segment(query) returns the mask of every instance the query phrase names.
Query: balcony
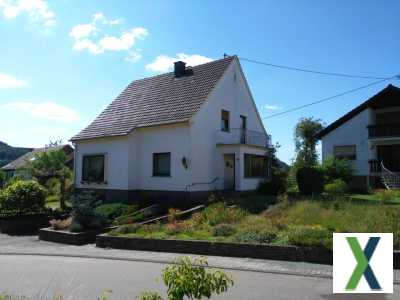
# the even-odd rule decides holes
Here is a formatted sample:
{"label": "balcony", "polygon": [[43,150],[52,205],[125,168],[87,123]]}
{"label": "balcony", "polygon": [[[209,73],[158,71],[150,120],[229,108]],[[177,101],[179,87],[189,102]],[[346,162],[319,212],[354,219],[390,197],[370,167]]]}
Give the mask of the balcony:
{"label": "balcony", "polygon": [[388,124],[374,125],[370,125],[366,128],[368,128],[369,138],[375,138],[396,137],[400,137],[400,123],[392,123]]}
{"label": "balcony", "polygon": [[217,144],[243,144],[264,147],[269,148],[272,146],[271,141],[271,136],[261,132],[249,130],[245,130],[238,128],[232,128],[228,131],[223,131],[219,130],[217,133]]}
{"label": "balcony", "polygon": [[370,173],[380,173],[382,169],[381,168],[381,161],[379,160],[369,160],[369,165]]}

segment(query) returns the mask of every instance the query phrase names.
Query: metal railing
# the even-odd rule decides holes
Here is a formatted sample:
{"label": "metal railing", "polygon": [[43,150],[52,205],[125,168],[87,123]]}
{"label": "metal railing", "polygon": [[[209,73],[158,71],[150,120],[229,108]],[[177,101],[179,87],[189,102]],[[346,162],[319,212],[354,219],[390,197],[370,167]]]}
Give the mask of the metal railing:
{"label": "metal railing", "polygon": [[368,163],[369,163],[370,173],[380,173],[382,171],[381,166],[381,161],[379,160],[369,160]]}
{"label": "metal railing", "polygon": [[384,137],[400,137],[400,123],[391,123],[391,124],[371,125],[367,126],[368,130],[369,138]]}
{"label": "metal railing", "polygon": [[227,131],[217,131],[217,144],[243,144],[259,146],[264,147],[268,147],[268,148],[272,146],[271,140],[271,136],[262,132],[249,130],[245,130],[240,128],[232,128]]}

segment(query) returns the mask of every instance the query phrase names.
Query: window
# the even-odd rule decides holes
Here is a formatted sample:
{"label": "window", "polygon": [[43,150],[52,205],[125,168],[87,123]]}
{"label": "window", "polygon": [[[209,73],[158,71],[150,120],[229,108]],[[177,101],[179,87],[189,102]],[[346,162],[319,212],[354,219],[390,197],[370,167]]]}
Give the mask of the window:
{"label": "window", "polygon": [[356,158],[356,146],[354,145],[347,145],[343,146],[334,146],[334,157],[337,158],[341,158],[351,160],[355,160]]}
{"label": "window", "polygon": [[244,177],[267,177],[268,175],[268,159],[266,156],[249,154],[245,154],[244,157],[244,166],[245,172]]}
{"label": "window", "polygon": [[229,131],[229,111],[223,110],[221,112],[221,130],[223,131],[227,131],[225,132]]}
{"label": "window", "polygon": [[87,182],[92,182],[101,183],[105,182],[104,178],[105,164],[105,156],[103,155],[89,155],[87,156],[83,156],[82,181]]}
{"label": "window", "polygon": [[170,176],[171,165],[170,158],[170,153],[153,153],[153,176]]}

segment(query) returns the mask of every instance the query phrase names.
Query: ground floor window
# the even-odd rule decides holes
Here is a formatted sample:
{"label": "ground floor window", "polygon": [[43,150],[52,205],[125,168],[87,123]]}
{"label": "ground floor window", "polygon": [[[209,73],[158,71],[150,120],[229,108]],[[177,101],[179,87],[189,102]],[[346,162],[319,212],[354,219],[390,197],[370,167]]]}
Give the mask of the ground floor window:
{"label": "ground floor window", "polygon": [[334,146],[334,157],[337,158],[342,159],[355,160],[356,158],[356,146],[354,145],[342,145],[340,146]]}
{"label": "ground floor window", "polygon": [[87,182],[93,182],[100,183],[105,182],[105,177],[104,173],[105,169],[105,156],[103,155],[86,155],[82,157],[84,158],[83,159],[82,181]]}
{"label": "ground floor window", "polygon": [[260,155],[249,154],[245,154],[244,157],[244,168],[245,172],[244,176],[249,178],[254,177],[267,177],[268,175],[268,159],[266,156]]}
{"label": "ground floor window", "polygon": [[170,176],[171,172],[171,161],[170,156],[172,155],[168,152],[169,153],[153,153],[153,176]]}

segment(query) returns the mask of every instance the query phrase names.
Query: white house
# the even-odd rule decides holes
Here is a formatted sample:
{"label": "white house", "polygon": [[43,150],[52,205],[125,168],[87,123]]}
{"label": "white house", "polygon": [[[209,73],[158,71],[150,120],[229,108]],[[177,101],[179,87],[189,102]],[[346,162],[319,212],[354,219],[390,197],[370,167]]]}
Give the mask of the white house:
{"label": "white house", "polygon": [[365,189],[378,186],[380,182],[381,170],[381,163],[389,170],[395,172],[400,172],[400,88],[390,85],[387,87],[374,96],[363,103],[328,126],[316,136],[322,140],[322,158],[325,159],[330,156],[346,158],[350,160],[355,173],[354,179],[351,185],[354,188],[361,189]]}
{"label": "white house", "polygon": [[266,132],[237,57],[233,56],[193,67],[186,67],[184,62],[176,62],[174,72],[134,81],[86,128],[71,139],[75,147],[75,184],[78,189],[95,189],[104,193],[107,199],[131,199],[139,194],[159,195],[165,198],[184,196],[203,196],[213,190],[223,190],[246,191],[256,189],[260,181],[268,177],[268,153],[270,145],[270,138]]}

